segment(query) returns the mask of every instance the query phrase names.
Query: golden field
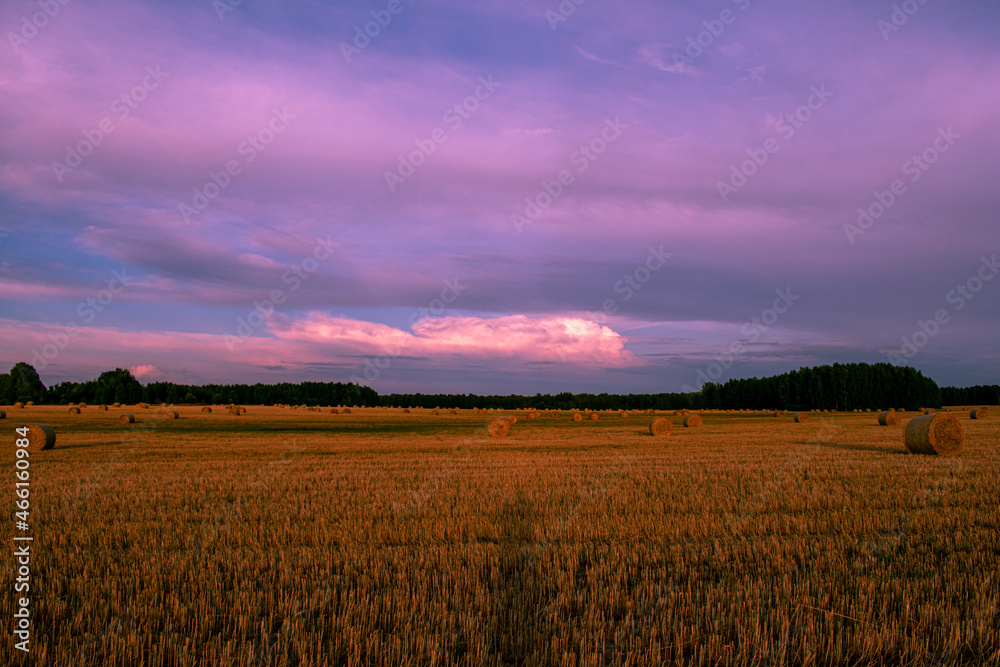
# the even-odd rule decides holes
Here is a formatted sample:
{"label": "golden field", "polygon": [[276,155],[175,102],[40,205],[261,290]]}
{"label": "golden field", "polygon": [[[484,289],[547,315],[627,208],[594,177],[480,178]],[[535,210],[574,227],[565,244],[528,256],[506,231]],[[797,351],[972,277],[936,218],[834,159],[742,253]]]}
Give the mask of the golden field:
{"label": "golden field", "polygon": [[[530,419],[520,411],[509,436],[491,439],[484,428],[493,414],[363,409],[347,414],[249,406],[242,416],[180,405],[178,420],[162,420],[157,407],[99,410],[91,405],[75,416],[65,407],[4,408],[3,485],[9,517],[14,511],[14,427],[36,422],[51,424],[59,434],[55,450],[31,453],[32,647],[26,657],[7,639],[0,648],[0,664],[79,665],[977,665],[1000,663],[1000,451],[999,418],[976,421],[957,411],[967,434],[965,453],[953,458],[909,455],[902,445],[903,426],[879,427],[876,413],[814,414],[804,423],[760,413],[703,413],[704,426],[688,429],[670,412],[675,431],[667,438],[648,435],[649,414],[600,413],[600,420],[575,422],[570,412]],[[13,567],[7,566],[0,609],[9,626],[14,610]],[[4,544],[12,545],[13,524],[4,521]],[[122,412],[135,414],[135,425],[117,423]]]}

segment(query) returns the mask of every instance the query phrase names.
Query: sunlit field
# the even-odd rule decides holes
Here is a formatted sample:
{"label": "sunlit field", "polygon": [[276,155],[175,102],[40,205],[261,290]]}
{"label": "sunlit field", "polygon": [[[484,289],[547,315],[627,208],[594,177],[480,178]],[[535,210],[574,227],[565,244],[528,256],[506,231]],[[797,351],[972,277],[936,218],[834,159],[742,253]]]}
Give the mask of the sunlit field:
{"label": "sunlit field", "polygon": [[[597,421],[518,412],[510,436],[489,438],[485,426],[497,413],[358,408],[349,414],[250,406],[242,416],[181,406],[179,420],[163,420],[160,408],[89,408],[74,416],[64,407],[4,408],[4,489],[13,489],[15,427],[35,422],[51,424],[59,434],[55,450],[31,453],[33,645],[27,657],[3,641],[0,664],[103,665],[980,665],[1000,662],[1000,509],[1000,420],[971,421],[967,410],[956,412],[967,432],[966,450],[950,458],[906,454],[903,426],[880,427],[875,413],[815,413],[804,423],[763,413],[703,413],[704,426],[685,429],[676,415],[670,437],[649,436],[650,414],[603,412]],[[0,608],[8,622],[14,616],[13,569],[5,568]],[[13,525],[4,521],[5,544],[12,544]],[[136,416],[132,426],[117,421],[126,410]],[[14,495],[4,500],[12,515]]]}

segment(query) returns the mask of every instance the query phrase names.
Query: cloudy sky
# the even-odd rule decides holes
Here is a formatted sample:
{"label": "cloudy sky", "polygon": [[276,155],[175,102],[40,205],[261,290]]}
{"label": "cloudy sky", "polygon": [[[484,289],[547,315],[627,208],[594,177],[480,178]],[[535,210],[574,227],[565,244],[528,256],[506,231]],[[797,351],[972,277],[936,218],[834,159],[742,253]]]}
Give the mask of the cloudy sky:
{"label": "cloudy sky", "polygon": [[1000,230],[1000,47],[1000,9],[994,1],[871,2],[814,3],[742,0],[685,3],[522,0],[501,3],[154,0],[145,2],[10,0],[0,16],[0,371],[21,360],[33,363],[46,383],[88,379],[114,366],[131,367],[143,382],[164,379],[194,383],[362,379],[378,391],[510,393],[682,391],[704,381],[769,374],[820,363],[893,361],[913,365],[945,385],[1000,382]]}

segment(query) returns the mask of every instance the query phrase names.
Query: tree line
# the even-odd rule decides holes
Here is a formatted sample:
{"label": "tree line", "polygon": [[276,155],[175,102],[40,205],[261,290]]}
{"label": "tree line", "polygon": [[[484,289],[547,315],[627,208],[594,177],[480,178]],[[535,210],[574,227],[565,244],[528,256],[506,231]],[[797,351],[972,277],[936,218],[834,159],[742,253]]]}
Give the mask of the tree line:
{"label": "tree line", "polygon": [[706,383],[699,392],[642,394],[574,393],[522,395],[389,394],[380,396],[371,388],[350,383],[316,382],[265,384],[190,385],[167,382],[140,383],[128,370],[119,368],[102,373],[97,379],[84,382],[63,382],[46,388],[32,366],[24,362],[15,364],[9,373],[0,374],[0,404],[33,401],[39,404],[93,403],[98,404],[124,403],[215,404],[237,403],[255,405],[286,404],[320,406],[330,405],[462,408],[634,410],[723,409],[837,410],[936,407],[947,405],[1000,405],[1000,385],[942,388],[915,369],[886,363],[835,364],[804,368],[765,378],[732,379],[724,383]]}

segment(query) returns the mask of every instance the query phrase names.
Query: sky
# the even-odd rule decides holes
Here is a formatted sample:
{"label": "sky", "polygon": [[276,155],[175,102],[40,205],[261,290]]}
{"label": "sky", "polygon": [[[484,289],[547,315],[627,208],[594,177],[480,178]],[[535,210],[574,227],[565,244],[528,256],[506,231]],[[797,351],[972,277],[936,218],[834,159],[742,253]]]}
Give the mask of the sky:
{"label": "sky", "polygon": [[813,3],[749,0],[680,3],[529,0],[492,3],[416,0],[275,3],[256,0],[8,1],[0,11],[0,372],[21,360],[33,364],[46,384],[86,380],[115,367],[130,368],[142,382],[222,383],[356,381],[383,393],[680,392],[713,381],[774,374],[822,363],[887,362],[914,366],[945,386],[1000,383],[1000,187],[1000,5],[982,0]]}

